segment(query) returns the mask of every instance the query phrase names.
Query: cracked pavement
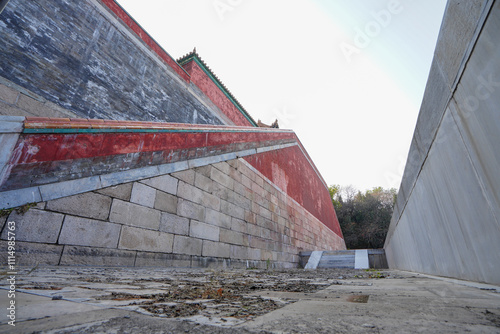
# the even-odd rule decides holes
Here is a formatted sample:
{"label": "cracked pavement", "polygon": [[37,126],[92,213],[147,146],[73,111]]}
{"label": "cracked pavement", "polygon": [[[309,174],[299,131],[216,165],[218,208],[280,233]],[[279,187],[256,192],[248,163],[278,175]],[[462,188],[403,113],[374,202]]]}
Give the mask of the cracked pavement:
{"label": "cracked pavement", "polygon": [[[17,333],[181,333],[383,333],[438,333],[457,332],[500,333],[500,287],[469,282],[446,279],[393,270],[362,270],[340,269],[310,270],[297,269],[283,270],[234,270],[163,268],[50,267],[30,268],[19,269],[16,278],[16,327],[8,325],[7,310],[0,318],[0,332]],[[5,270],[0,286],[2,309],[6,310],[9,286]]]}

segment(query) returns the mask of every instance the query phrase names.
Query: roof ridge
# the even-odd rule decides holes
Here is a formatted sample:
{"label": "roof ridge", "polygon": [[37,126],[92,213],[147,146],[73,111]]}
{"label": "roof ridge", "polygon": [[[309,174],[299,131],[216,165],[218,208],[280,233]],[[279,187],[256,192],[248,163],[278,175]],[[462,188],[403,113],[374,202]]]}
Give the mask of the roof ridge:
{"label": "roof ridge", "polygon": [[196,58],[196,59],[210,74],[217,82],[226,92],[235,103],[237,108],[244,112],[244,116],[246,117],[257,126],[257,122],[252,118],[248,112],[225,85],[222,82],[219,78],[213,71],[200,56],[197,52],[196,47],[190,52],[176,60],[182,67],[184,65],[192,59]]}

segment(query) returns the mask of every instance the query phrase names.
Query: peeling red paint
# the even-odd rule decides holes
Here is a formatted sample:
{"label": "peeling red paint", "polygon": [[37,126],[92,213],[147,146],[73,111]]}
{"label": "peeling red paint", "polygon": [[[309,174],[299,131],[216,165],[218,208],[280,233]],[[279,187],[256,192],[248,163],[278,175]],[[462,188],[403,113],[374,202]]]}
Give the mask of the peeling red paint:
{"label": "peeling red paint", "polygon": [[[17,160],[10,163],[28,163],[59,160],[78,159],[100,156],[108,156],[141,152],[165,151],[190,148],[207,147],[217,147],[217,146],[251,142],[260,143],[282,140],[292,141],[295,137],[291,133],[231,133],[220,132],[206,133],[175,132],[171,133],[123,133],[61,134],[57,135],[51,134],[22,134],[20,140],[22,145],[20,154],[17,156]],[[37,149],[33,149],[36,145]]]}

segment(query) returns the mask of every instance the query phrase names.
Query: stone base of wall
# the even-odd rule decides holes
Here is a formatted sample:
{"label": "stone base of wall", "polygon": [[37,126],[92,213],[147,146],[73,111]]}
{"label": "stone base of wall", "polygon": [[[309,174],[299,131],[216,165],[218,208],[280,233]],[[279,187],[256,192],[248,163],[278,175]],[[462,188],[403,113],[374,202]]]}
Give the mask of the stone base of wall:
{"label": "stone base of wall", "polygon": [[[2,229],[0,247],[7,249],[7,221],[15,222],[16,244],[16,263],[20,265],[46,264],[51,265],[153,266],[186,267],[282,268],[295,267],[299,264],[299,251],[345,249],[344,240],[274,185],[242,158],[228,161],[186,170],[40,203],[23,214],[14,211],[0,219]],[[7,263],[5,251],[0,256],[2,262]]]}

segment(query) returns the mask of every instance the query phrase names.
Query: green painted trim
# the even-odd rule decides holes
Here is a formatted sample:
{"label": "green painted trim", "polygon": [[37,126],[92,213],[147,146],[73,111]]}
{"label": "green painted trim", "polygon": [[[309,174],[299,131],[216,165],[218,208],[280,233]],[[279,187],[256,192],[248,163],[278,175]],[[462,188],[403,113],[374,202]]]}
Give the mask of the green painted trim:
{"label": "green painted trim", "polygon": [[22,133],[27,134],[43,134],[51,133],[56,134],[83,133],[225,133],[223,132],[232,133],[265,133],[269,132],[278,133],[289,133],[293,131],[289,130],[260,130],[216,129],[103,129],[81,128],[25,128]]}
{"label": "green painted trim", "polygon": [[254,127],[258,127],[257,123],[253,119],[244,109],[239,102],[237,102],[230,92],[229,93],[223,85],[206,66],[201,59],[194,54],[191,54],[185,58],[178,61],[179,65],[184,65],[191,61],[195,61],[209,77],[225,95],[237,108],[243,115]]}

